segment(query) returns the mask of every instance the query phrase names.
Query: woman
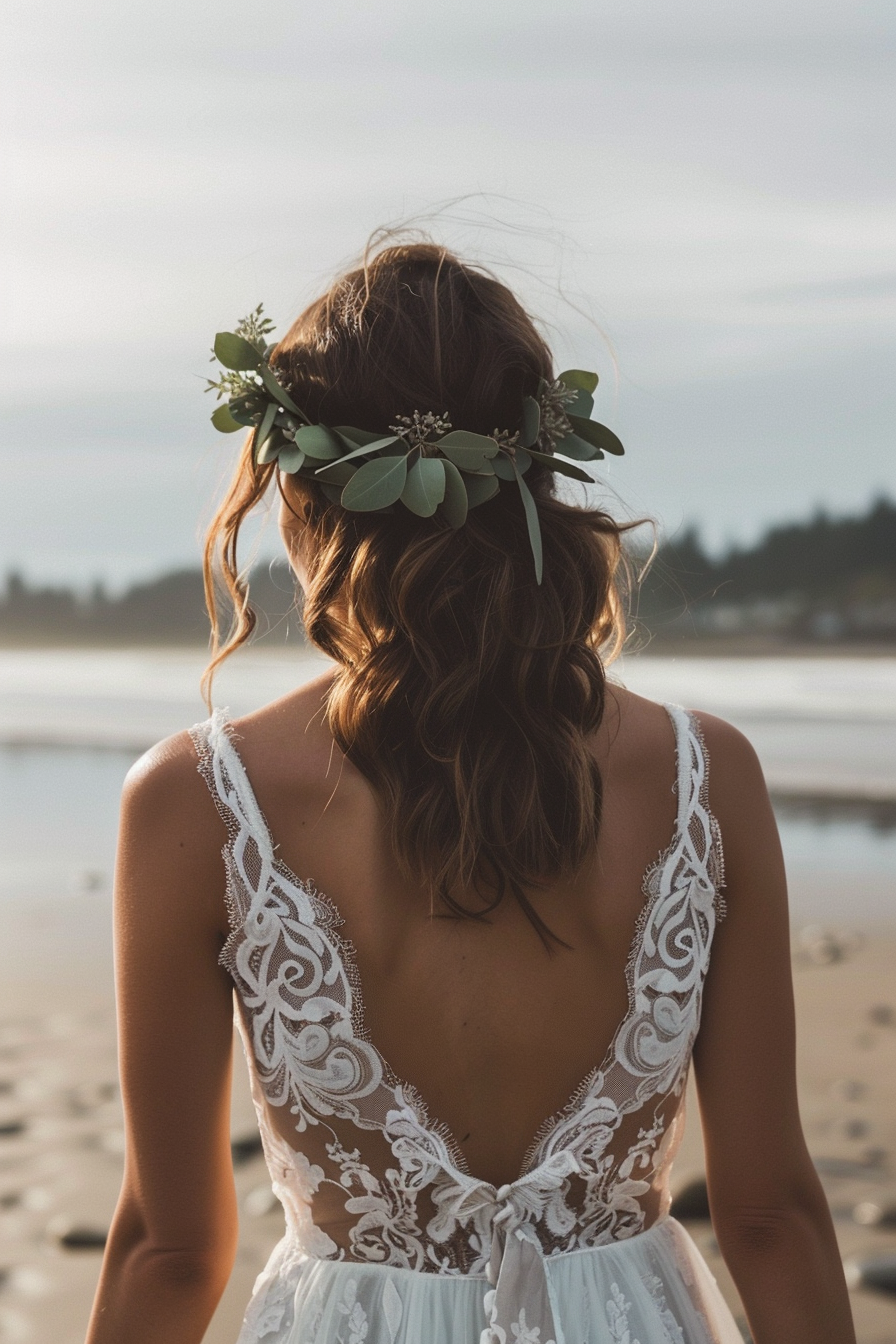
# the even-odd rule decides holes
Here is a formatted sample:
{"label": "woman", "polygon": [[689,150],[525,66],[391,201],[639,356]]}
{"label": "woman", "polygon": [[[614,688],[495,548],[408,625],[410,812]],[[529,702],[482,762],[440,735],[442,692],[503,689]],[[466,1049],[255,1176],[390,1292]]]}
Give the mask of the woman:
{"label": "woman", "polygon": [[229,1149],[231,994],[235,993],[271,1179],[286,1209],[287,1233],[258,1282],[239,1340],[258,1344],[735,1344],[741,1336],[692,1240],[669,1215],[669,1170],[682,1133],[684,1084],[694,1055],[714,1230],[758,1344],[853,1344],[854,1333],[830,1216],[801,1135],[796,1099],[785,877],[772,812],[752,748],[724,721],[649,702],[606,680],[602,663],[622,639],[616,584],[622,530],[605,514],[557,498],[555,474],[617,442],[588,419],[594,378],[573,370],[556,380],[548,348],[514,297],[499,282],[432,245],[387,247],[312,305],[275,348],[259,311],[215,346],[230,371],[216,386],[230,399],[218,427],[255,426],[207,543],[237,608],[235,628],[212,666],[249,636],[253,620],[235,562],[240,523],[273,484],[280,488],[283,542],[302,588],[308,637],[334,660],[334,670],[235,723],[219,716],[156,747],[132,769],[125,791],[116,889],[122,1071],[128,1133],[126,1172],[89,1332],[89,1344],[199,1344],[232,1266],[238,1228]]}

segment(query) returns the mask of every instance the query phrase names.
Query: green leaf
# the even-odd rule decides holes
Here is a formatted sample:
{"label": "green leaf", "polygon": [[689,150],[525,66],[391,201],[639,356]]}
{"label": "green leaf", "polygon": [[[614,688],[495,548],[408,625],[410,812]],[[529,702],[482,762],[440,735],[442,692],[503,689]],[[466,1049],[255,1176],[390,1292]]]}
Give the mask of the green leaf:
{"label": "green leaf", "polygon": [[463,430],[458,430],[450,432],[437,441],[437,446],[441,449],[448,447],[474,449],[486,457],[492,457],[498,452],[498,445],[494,438]]}
{"label": "green leaf", "polygon": [[594,398],[588,393],[580,389],[575,389],[575,400],[568,402],[564,409],[565,413],[568,417],[573,415],[585,418],[590,417],[594,404]]}
{"label": "green leaf", "polygon": [[576,460],[588,461],[603,457],[603,453],[588,442],[574,433],[570,433],[562,439],[557,441],[555,445],[555,451]]}
{"label": "green leaf", "polygon": [[559,374],[558,379],[571,389],[580,389],[588,393],[593,393],[598,385],[598,377],[597,373],[574,369],[570,369]]}
{"label": "green leaf", "polygon": [[234,432],[243,428],[243,424],[234,418],[227,403],[218,407],[211,416],[211,422],[218,431],[225,434]]}
{"label": "green leaf", "polygon": [[321,461],[335,460],[343,457],[343,446],[340,439],[333,431],[322,425],[306,425],[297,430],[295,438],[296,445],[309,457]]}
{"label": "green leaf", "polygon": [[338,486],[341,490],[354,476],[358,470],[357,466],[349,463],[343,458],[314,469],[314,476],[322,484],[329,484]]}
{"label": "green leaf", "polygon": [[551,470],[574,479],[589,483],[594,483],[593,478],[584,471],[554,455],[539,452],[529,449],[529,454],[532,459],[546,466]]}
{"label": "green leaf", "polygon": [[261,443],[256,455],[257,464],[263,465],[275,461],[281,451],[288,446],[279,431],[275,430]]}
{"label": "green leaf", "polygon": [[533,446],[537,442],[540,432],[541,410],[538,401],[527,395],[523,400],[522,426],[520,442],[525,447]]}
{"label": "green leaf", "polygon": [[498,493],[499,487],[498,479],[494,475],[488,476],[465,474],[463,478],[468,500],[468,508],[472,509],[487,501]]}
{"label": "green leaf", "polygon": [[456,466],[449,459],[437,459],[442,461],[445,477],[445,491],[441,506],[443,516],[452,528],[457,529],[465,523],[469,505],[464,478]]}
{"label": "green leaf", "polygon": [[352,447],[370,444],[382,438],[380,432],[373,432],[346,426],[336,426],[333,431],[338,433],[342,438],[350,442]]}
{"label": "green leaf", "polygon": [[254,443],[256,451],[256,460],[262,463],[273,459],[269,456],[263,458],[262,454],[266,448],[269,437],[278,438],[279,434],[271,435],[277,408],[276,403],[270,402],[266,408],[259,426],[254,437]]}
{"label": "green leaf", "polygon": [[407,477],[407,457],[403,455],[378,458],[364,464],[345,487],[341,499],[343,507],[355,511],[372,511],[384,508],[396,502],[402,493]]}
{"label": "green leaf", "polygon": [[542,581],[543,569],[542,541],[540,527],[536,505],[533,497],[522,476],[517,472],[516,477],[525,513],[529,538],[535,566],[536,582],[540,585]]}
{"label": "green leaf", "polygon": [[258,370],[266,387],[281,405],[298,416],[307,424],[307,418],[282,387],[267,364],[262,361]]}
{"label": "green leaf", "polygon": [[514,480],[515,476],[515,470],[512,462],[509,456],[501,453],[494,460],[492,464],[496,476],[501,480],[510,481]]}
{"label": "green leaf", "polygon": [[224,367],[239,372],[258,369],[262,363],[262,357],[257,349],[242,337],[230,332],[218,332],[214,342],[214,355]]}
{"label": "green leaf", "polygon": [[[345,461],[384,449],[402,441],[396,435],[385,438],[375,438],[370,443],[362,445],[345,454],[341,460]],[[338,435],[344,442],[348,443],[341,434]]]}
{"label": "green leaf", "polygon": [[570,415],[569,419],[577,436],[584,439],[602,452],[619,456],[624,455],[624,448],[617,436],[609,429],[598,422]]}
{"label": "green leaf", "polygon": [[444,498],[446,487],[446,479],[443,459],[436,457],[425,458],[421,456],[407,473],[407,478],[400,497],[402,502],[414,513],[421,517],[431,517]]}
{"label": "green leaf", "polygon": [[286,473],[295,474],[300,470],[305,461],[305,455],[301,450],[290,445],[281,450],[278,457],[278,469]]}
{"label": "green leaf", "polygon": [[490,437],[462,430],[451,432],[437,441],[438,450],[458,467],[468,471],[484,471],[490,474],[490,469],[486,464],[498,453],[498,446],[495,440]]}

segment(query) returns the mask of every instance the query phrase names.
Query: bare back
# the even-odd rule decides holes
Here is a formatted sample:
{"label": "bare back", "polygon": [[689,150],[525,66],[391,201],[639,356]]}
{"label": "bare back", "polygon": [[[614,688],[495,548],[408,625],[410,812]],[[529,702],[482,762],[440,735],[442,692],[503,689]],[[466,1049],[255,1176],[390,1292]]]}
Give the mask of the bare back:
{"label": "bare back", "polygon": [[[644,875],[672,839],[676,814],[674,733],[666,710],[619,687],[609,687],[606,717],[592,745],[604,781],[604,808],[598,851],[574,881],[551,885],[533,897],[537,910],[564,944],[549,955],[516,902],[506,898],[485,922],[445,917],[403,878],[388,850],[382,816],[371,787],[341,754],[322,723],[321,704],[328,678],[323,678],[233,725],[232,733],[283,863],[327,894],[346,920],[342,932],[354,945],[371,1037],[401,1078],[412,1081],[428,1106],[456,1135],[471,1170],[499,1185],[514,1180],[538,1126],[565,1103],[575,1088],[603,1056],[627,1007],[626,963],[644,898]],[[454,893],[474,911],[482,905],[474,892]]]}

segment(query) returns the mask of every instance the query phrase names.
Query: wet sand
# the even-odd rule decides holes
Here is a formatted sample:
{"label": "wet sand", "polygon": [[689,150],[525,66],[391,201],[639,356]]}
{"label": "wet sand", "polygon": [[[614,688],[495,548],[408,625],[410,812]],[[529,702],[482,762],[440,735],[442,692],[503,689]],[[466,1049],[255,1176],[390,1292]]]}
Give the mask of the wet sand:
{"label": "wet sand", "polygon": [[[102,1254],[97,1247],[72,1245],[108,1228],[121,1176],[123,1143],[108,956],[85,957],[92,927],[88,912],[81,946],[45,941],[46,977],[19,980],[14,965],[38,929],[25,920],[2,956],[0,999],[0,1340],[37,1344],[82,1344]],[[856,1205],[896,1207],[896,929],[877,935],[797,938],[795,977],[800,1027],[800,1088],[808,1144],[821,1169],[844,1257],[887,1252],[896,1255],[896,1230],[854,1221]],[[242,1225],[239,1252],[231,1280],[207,1335],[207,1344],[233,1344],[254,1278],[282,1231],[282,1215],[271,1199],[263,1159],[252,1152],[235,1166]],[[896,1298],[860,1289],[852,1294],[860,1344],[896,1344]],[[699,1121],[692,1098],[686,1136],[675,1174],[678,1189],[702,1173]],[[742,1311],[707,1221],[687,1222],[738,1316]],[[241,1056],[234,1073],[233,1138],[250,1141],[256,1131]]]}

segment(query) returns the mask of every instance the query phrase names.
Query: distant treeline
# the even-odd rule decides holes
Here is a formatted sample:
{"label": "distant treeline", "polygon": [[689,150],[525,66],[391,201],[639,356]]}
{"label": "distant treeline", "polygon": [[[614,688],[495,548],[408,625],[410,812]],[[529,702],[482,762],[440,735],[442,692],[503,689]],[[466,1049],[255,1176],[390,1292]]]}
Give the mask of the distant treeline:
{"label": "distant treeline", "polygon": [[[881,498],[861,517],[834,519],[820,513],[808,522],[773,528],[752,548],[733,548],[714,561],[704,549],[695,529],[663,544],[631,602],[639,623],[655,637],[713,637],[760,633],[782,639],[896,641],[896,505]],[[208,628],[200,571],[186,568],[134,586],[114,598],[99,584],[85,597],[68,588],[31,586],[20,574],[9,574],[0,600],[0,646],[22,646],[70,644],[205,644]],[[284,561],[255,568],[250,583],[253,605],[259,614],[257,638],[270,643],[302,641],[301,621],[295,608],[296,586]]]}
{"label": "distant treeline", "polygon": [[[4,596],[0,596],[0,646],[187,644],[208,643],[209,622],[206,610],[201,570],[181,569],[133,586],[118,597],[111,597],[99,583],[84,597],[63,586],[32,587],[16,572],[7,577]],[[256,567],[249,578],[253,604],[259,615],[256,637],[270,643],[303,640],[301,622],[295,609],[296,587],[285,561]]]}
{"label": "distant treeline", "polygon": [[734,547],[715,561],[706,552],[693,528],[661,545],[633,603],[642,623],[655,635],[775,633],[792,638],[816,640],[845,639],[896,640],[896,504],[879,498],[863,516],[834,519],[820,512],[809,521],[771,528],[759,543],[749,548]]}

